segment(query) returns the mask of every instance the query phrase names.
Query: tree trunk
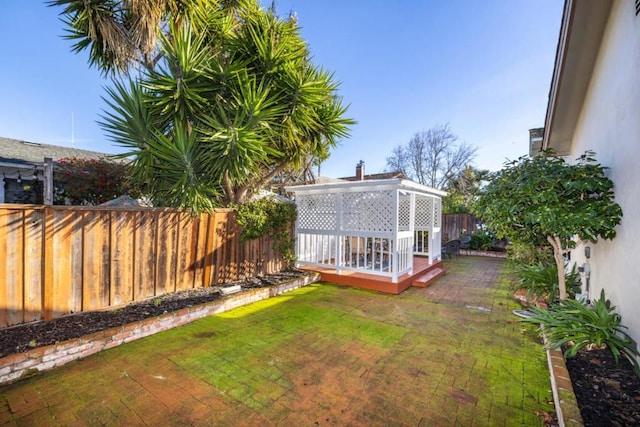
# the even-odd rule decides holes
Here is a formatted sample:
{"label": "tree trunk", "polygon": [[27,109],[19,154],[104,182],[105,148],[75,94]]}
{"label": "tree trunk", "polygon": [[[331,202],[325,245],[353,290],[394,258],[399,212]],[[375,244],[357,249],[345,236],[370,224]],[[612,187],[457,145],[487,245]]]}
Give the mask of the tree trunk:
{"label": "tree trunk", "polygon": [[554,254],[554,258],[556,263],[558,275],[558,282],[559,296],[560,300],[566,300],[568,295],[567,294],[565,276],[565,264],[563,255],[562,251],[563,251],[561,240],[555,235],[551,236],[547,236],[547,239],[553,248]]}

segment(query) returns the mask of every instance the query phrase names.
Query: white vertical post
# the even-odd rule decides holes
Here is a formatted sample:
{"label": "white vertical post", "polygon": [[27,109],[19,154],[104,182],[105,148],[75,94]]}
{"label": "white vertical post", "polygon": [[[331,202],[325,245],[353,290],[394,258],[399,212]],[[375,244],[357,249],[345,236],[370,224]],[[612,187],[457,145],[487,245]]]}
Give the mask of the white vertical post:
{"label": "white vertical post", "polygon": [[[441,215],[442,215],[441,198],[439,197],[434,197],[434,207],[435,211],[439,213],[440,218],[437,219],[438,226],[434,238],[434,253],[437,259],[441,259],[442,228],[443,228],[442,220]],[[434,222],[436,221],[435,214],[434,216]]]}
{"label": "white vertical post", "polygon": [[436,206],[435,208],[436,198],[432,196],[430,196],[432,200],[431,207],[431,214],[430,216],[431,220],[429,226],[429,263],[432,264],[434,257],[434,253],[436,249],[435,245],[436,237],[434,230]]}
{"label": "white vertical post", "polygon": [[410,206],[409,229],[411,236],[412,240],[409,245],[408,261],[410,268],[410,274],[413,274],[413,267],[414,255],[413,250],[416,244],[415,239],[415,230],[416,198],[416,194],[412,192],[410,194]]}
{"label": "white vertical post", "polygon": [[392,279],[393,283],[398,283],[399,250],[399,212],[400,206],[399,199],[399,189],[395,188],[393,192],[393,202],[392,200],[394,211],[393,209],[394,214],[392,224],[393,241],[390,249],[393,251],[392,256],[390,270],[392,273]]}
{"label": "white vertical post", "polygon": [[343,248],[342,240],[340,231],[342,222],[343,200],[343,193],[335,193],[336,201],[335,199],[336,207],[336,217],[334,234],[335,236],[335,259],[334,263],[336,267],[336,273],[340,275],[342,271],[341,264]]}

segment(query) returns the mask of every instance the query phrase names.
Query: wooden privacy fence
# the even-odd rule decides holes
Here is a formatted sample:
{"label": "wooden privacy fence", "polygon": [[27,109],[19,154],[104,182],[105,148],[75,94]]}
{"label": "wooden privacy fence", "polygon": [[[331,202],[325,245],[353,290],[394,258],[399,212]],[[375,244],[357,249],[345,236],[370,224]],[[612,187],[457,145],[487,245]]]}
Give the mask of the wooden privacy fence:
{"label": "wooden privacy fence", "polygon": [[444,229],[442,235],[444,241],[447,241],[460,238],[462,236],[471,234],[476,231],[483,223],[483,221],[471,214],[443,214],[443,225]]}
{"label": "wooden privacy fence", "polygon": [[0,208],[0,328],[41,319],[48,320],[68,314],[120,305],[175,291],[210,286],[283,270],[286,264],[268,237],[245,242],[240,242],[240,230],[233,211],[225,209],[195,217],[180,210],[151,208],[52,207],[2,204]]}

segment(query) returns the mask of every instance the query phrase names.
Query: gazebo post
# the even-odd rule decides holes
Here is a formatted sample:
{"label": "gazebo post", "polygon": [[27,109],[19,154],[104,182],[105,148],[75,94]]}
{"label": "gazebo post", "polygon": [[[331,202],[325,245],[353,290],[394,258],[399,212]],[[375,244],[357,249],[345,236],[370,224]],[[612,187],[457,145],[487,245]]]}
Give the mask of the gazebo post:
{"label": "gazebo post", "polygon": [[413,238],[413,243],[411,247],[410,253],[410,257],[411,267],[410,274],[413,274],[414,260],[413,248],[416,243],[415,240],[415,222],[416,214],[415,216],[416,206],[416,193],[411,191],[410,196],[410,203],[409,226],[409,230]]}
{"label": "gazebo post", "polygon": [[392,283],[398,283],[399,255],[399,207],[399,191],[396,187],[393,192],[393,200],[394,214],[392,222],[393,238],[392,256],[390,260],[391,264],[390,268],[392,273]]}
{"label": "gazebo post", "polygon": [[429,263],[432,264],[434,259],[434,255],[435,249],[434,243],[436,239],[435,226],[434,228],[435,222],[435,212],[436,214],[435,204],[436,202],[435,197],[431,197],[432,201],[431,206],[431,216],[430,214],[431,221],[429,225]]}
{"label": "gazebo post", "polygon": [[338,193],[336,199],[336,210],[335,233],[334,231],[335,239],[335,258],[334,262],[337,274],[342,274],[343,248],[343,240],[341,234],[342,225],[343,207],[343,194]]}

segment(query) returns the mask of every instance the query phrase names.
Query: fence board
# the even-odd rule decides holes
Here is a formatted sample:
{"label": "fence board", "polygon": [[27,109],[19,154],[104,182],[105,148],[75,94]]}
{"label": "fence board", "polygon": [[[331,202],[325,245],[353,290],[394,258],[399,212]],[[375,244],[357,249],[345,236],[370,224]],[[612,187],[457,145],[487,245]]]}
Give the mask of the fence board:
{"label": "fence board", "polygon": [[213,215],[206,215],[206,218],[201,215],[193,219],[194,246],[195,244],[191,267],[194,271],[194,287],[201,287],[210,286],[210,281],[205,283],[205,267],[208,231],[207,224]]}
{"label": "fence board", "polygon": [[476,231],[483,223],[483,221],[471,214],[443,214],[443,222],[444,226],[442,232],[443,240],[447,241],[460,238],[461,236],[468,235]]}
{"label": "fence board", "polygon": [[52,261],[45,261],[51,264],[52,283],[45,289],[50,289],[51,307],[56,307],[52,315],[56,317],[73,312],[82,311],[82,239],[81,228],[78,223],[83,217],[70,212],[51,211],[47,211],[50,220],[47,226],[51,231],[51,237],[44,237],[52,245]]}
{"label": "fence board", "polygon": [[111,250],[110,305],[120,305],[134,300],[134,264],[136,260],[134,248],[135,248],[135,212],[116,211],[111,213]]}
{"label": "fence board", "polygon": [[28,322],[39,320],[42,312],[42,299],[41,286],[43,273],[42,269],[43,263],[43,237],[42,233],[43,229],[44,214],[42,210],[29,210],[25,212],[25,221],[24,252],[25,256],[24,265],[24,316],[23,321]]}
{"label": "fence board", "polygon": [[23,217],[23,213],[18,211],[4,211],[0,217],[0,225],[6,229],[5,237],[1,243],[0,255],[4,261],[2,277],[0,280],[0,300],[4,310],[0,317],[0,321],[2,325],[9,325],[19,323],[23,321],[23,245],[24,224]]}
{"label": "fence board", "polygon": [[75,312],[107,308],[181,289],[214,285],[276,271],[284,265],[278,253],[271,249],[271,239],[264,238],[248,242],[239,242],[240,230],[233,211],[224,209],[196,217],[173,209],[133,209],[90,207],[51,207],[0,204],[0,328],[39,319],[48,320]]}
{"label": "fence board", "polygon": [[156,286],[155,295],[161,295],[165,293],[176,291],[175,275],[177,260],[176,254],[178,249],[177,240],[178,234],[176,217],[176,213],[162,212],[158,214],[157,227],[157,253],[158,259],[156,264],[157,266]]}
{"label": "fence board", "polygon": [[134,276],[136,285],[134,290],[135,300],[141,300],[155,295],[156,253],[157,212],[153,212],[149,214],[138,213],[138,226],[135,231],[136,253],[139,254],[139,260],[135,263]]}
{"label": "fence board", "polygon": [[7,267],[8,253],[11,249],[8,243],[8,228],[7,224],[9,220],[10,214],[7,210],[2,209],[0,212],[0,229],[6,230],[0,242],[0,327],[4,327],[10,324],[7,318],[7,314],[10,309],[10,304],[8,300],[8,281],[11,277]]}
{"label": "fence board", "polygon": [[110,259],[109,243],[110,238],[109,227],[109,218],[108,213],[96,211],[84,213],[83,224],[83,279],[82,307],[83,311],[98,309],[109,305],[110,287],[108,270]]}
{"label": "fence board", "polygon": [[176,290],[182,290],[194,288],[194,269],[190,266],[195,262],[196,248],[197,241],[194,234],[194,226],[192,225],[197,223],[195,217],[192,222],[189,214],[185,213],[180,213],[177,218],[178,240],[178,244],[176,252],[177,259],[176,272]]}
{"label": "fence board", "polygon": [[212,276],[210,283],[213,285],[223,283],[226,275],[222,265],[223,264],[222,260],[225,259],[226,245],[223,243],[226,236],[227,221],[221,221],[220,219],[221,213],[216,212],[212,220],[209,224],[211,228],[208,233],[211,240],[211,244],[208,250],[207,254],[210,259],[209,261],[213,267]]}

